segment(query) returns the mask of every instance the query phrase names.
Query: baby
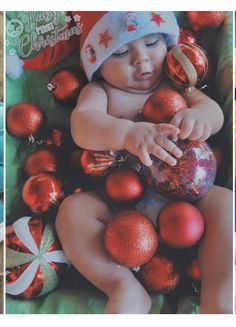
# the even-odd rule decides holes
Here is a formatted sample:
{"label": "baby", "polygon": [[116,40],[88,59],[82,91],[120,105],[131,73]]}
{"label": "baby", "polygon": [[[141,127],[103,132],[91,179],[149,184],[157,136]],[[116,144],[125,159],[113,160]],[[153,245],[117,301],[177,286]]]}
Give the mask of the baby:
{"label": "baby", "polygon": [[[156,124],[138,121],[139,113],[148,97],[157,90],[172,88],[163,81],[163,67],[168,47],[177,43],[179,29],[174,14],[170,12],[81,12],[81,22],[83,26],[80,43],[81,61],[89,82],[82,91],[71,117],[71,131],[75,143],[82,148],[93,150],[125,150],[139,158],[146,167],[152,165],[151,154],[171,165],[176,165],[176,159],[183,154],[174,142],[178,139],[206,140],[223,126],[223,116],[221,108],[211,99],[196,89],[192,90],[191,94],[183,93],[189,108],[176,113],[170,124]],[[85,192],[67,197],[60,206],[56,221],[56,228],[63,248],[71,263],[92,283],[108,296],[105,313],[149,313],[151,306],[151,300],[148,293],[128,268],[120,266],[111,260],[104,249],[103,238],[105,227],[115,214],[100,192]],[[214,186],[205,197],[193,204],[202,212],[205,223],[205,233],[199,248],[199,263],[201,271],[202,283],[200,313],[232,313],[232,300],[233,296],[232,273],[233,262],[232,255],[232,192],[225,188]]]}

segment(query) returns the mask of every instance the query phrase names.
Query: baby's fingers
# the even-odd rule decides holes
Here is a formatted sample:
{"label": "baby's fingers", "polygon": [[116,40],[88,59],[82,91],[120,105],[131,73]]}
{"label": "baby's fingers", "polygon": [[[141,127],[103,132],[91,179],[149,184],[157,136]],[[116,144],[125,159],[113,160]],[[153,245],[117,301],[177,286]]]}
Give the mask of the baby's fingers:
{"label": "baby's fingers", "polygon": [[152,144],[154,145],[150,146],[149,151],[151,153],[155,156],[161,160],[165,162],[171,166],[175,166],[177,162],[178,161],[174,158],[165,150],[160,146],[157,144]]}
{"label": "baby's fingers", "polygon": [[183,140],[189,137],[189,136],[192,132],[194,127],[195,121],[193,118],[188,118],[184,119],[181,125],[180,129],[179,138]]}
{"label": "baby's fingers", "polygon": [[159,136],[154,139],[156,143],[166,150],[167,151],[172,154],[176,157],[181,157],[183,153],[182,152],[176,145],[175,143],[174,143],[166,137],[160,136]]}
{"label": "baby's fingers", "polygon": [[168,135],[177,136],[179,134],[180,130],[179,128],[173,125],[169,124],[162,123],[157,125],[156,126],[156,131],[163,134]]}
{"label": "baby's fingers", "polygon": [[151,166],[153,162],[151,159],[146,147],[143,146],[140,150],[138,155],[140,160],[143,164],[147,166]]}

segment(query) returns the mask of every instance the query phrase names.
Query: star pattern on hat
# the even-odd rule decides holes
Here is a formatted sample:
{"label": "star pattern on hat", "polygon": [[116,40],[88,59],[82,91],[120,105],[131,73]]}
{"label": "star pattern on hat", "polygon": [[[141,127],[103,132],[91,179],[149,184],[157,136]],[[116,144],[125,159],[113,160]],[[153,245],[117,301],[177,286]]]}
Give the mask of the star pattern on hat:
{"label": "star pattern on hat", "polygon": [[151,21],[154,21],[159,27],[161,23],[165,23],[164,19],[158,14],[157,14],[153,12],[151,14],[152,18]]}
{"label": "star pattern on hat", "polygon": [[100,39],[99,41],[99,45],[103,45],[106,48],[108,48],[108,42],[112,40],[113,39],[109,34],[108,30],[107,28],[104,32],[100,33],[99,34]]}

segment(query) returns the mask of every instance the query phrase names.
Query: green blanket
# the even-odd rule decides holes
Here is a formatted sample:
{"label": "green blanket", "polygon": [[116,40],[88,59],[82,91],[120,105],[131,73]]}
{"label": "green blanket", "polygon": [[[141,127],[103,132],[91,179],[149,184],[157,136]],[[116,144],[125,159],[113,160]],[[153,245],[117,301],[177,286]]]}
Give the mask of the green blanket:
{"label": "green blanket", "polygon": [[[199,42],[209,53],[213,54],[217,64],[215,81],[211,85],[210,92],[222,107],[225,117],[225,123],[223,129],[209,141],[213,144],[217,143],[223,150],[225,159],[218,171],[216,183],[232,188],[232,93],[233,59],[232,12],[228,12],[225,24],[215,31],[199,35]],[[6,312],[11,314],[18,313],[103,313],[106,296],[90,284],[77,272],[71,267],[67,272],[58,288],[43,298],[24,301],[8,296],[6,303]],[[69,131],[70,116],[72,108],[67,108],[56,103],[47,89],[47,85],[53,73],[62,68],[70,68],[78,70],[79,64],[79,58],[78,53],[74,53],[65,60],[47,71],[26,71],[17,81],[7,79],[6,85],[7,93],[7,108],[16,103],[23,101],[29,101],[39,106],[45,110],[50,126],[61,126]],[[24,159],[32,149],[26,144],[7,134],[6,139],[6,188],[7,198],[6,203],[7,225],[23,216],[32,214],[22,201],[21,194],[23,179],[22,167]],[[186,289],[182,288],[167,296],[159,295],[152,295],[153,303],[151,313],[198,313],[199,296],[190,288]],[[28,24],[28,17],[22,12],[6,12],[6,24],[15,20]],[[7,55],[14,49],[19,55],[19,48],[16,37],[7,29]],[[65,23],[64,18],[64,12],[59,13],[58,26],[62,27]],[[175,12],[182,26],[186,26],[182,12]],[[31,19],[31,31],[24,31],[23,35],[29,35],[35,27]],[[36,55],[37,51],[30,52],[31,57]],[[30,43],[25,49],[30,50]]]}

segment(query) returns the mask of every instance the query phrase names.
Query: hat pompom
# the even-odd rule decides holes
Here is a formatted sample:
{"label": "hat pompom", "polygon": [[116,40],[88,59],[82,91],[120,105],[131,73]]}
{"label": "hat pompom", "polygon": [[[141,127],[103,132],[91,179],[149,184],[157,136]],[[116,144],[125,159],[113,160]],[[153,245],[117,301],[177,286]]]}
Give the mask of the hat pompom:
{"label": "hat pompom", "polygon": [[22,59],[21,59],[15,54],[11,54],[6,56],[6,73],[9,78],[13,80],[15,80],[19,78],[22,74],[24,70],[23,67],[24,63]]}

